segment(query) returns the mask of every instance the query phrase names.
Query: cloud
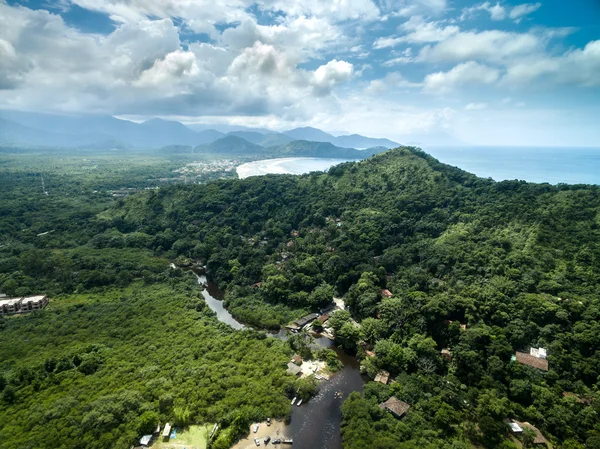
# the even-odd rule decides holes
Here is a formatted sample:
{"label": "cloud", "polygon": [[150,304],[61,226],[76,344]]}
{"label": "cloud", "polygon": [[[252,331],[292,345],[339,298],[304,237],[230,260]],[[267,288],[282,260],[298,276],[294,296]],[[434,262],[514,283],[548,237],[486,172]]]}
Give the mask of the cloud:
{"label": "cloud", "polygon": [[541,3],[530,3],[528,4],[521,4],[514,7],[510,12],[509,17],[516,21],[520,20],[525,16],[530,14],[538,10],[542,5]]}
{"label": "cloud", "polygon": [[487,2],[468,8],[464,8],[461,16],[460,20],[465,20],[471,17],[475,14],[480,11],[485,11],[489,13],[492,20],[496,21],[500,21],[505,19],[507,15],[506,8],[497,3],[494,6],[491,2]]}
{"label": "cloud", "polygon": [[313,74],[311,82],[314,93],[318,96],[328,95],[337,85],[350,79],[353,73],[353,65],[345,61],[339,61],[335,59],[317,68],[317,69]]}
{"label": "cloud", "polygon": [[365,89],[365,92],[370,95],[378,95],[399,88],[410,88],[421,87],[421,83],[413,83],[406,79],[401,73],[395,72],[390,72],[384,77],[379,79],[371,80]]}
{"label": "cloud", "polygon": [[403,50],[400,56],[391,59],[384,62],[382,65],[386,67],[392,67],[396,65],[405,64],[412,62],[414,62],[414,58],[412,54],[412,48],[410,47]]}
{"label": "cloud", "polygon": [[426,62],[456,62],[472,60],[489,61],[499,63],[542,51],[544,47],[544,40],[537,35],[529,33],[517,33],[493,30],[479,32],[471,31],[460,32],[433,46],[429,45],[423,47],[417,59]]}
{"label": "cloud", "polygon": [[445,12],[448,8],[448,0],[379,0],[378,4],[382,12],[393,17],[410,17],[416,15],[428,15],[438,16]]}
{"label": "cloud", "polygon": [[482,110],[487,109],[488,105],[487,103],[470,103],[465,106],[465,110],[471,111],[476,110]]}
{"label": "cloud", "polygon": [[600,39],[589,43],[582,49],[575,49],[557,57],[552,57],[541,55],[509,66],[507,72],[502,81],[504,85],[515,86],[526,85],[542,78],[553,84],[560,84],[575,85],[588,88],[600,86],[600,78],[598,74],[600,70]]}
{"label": "cloud", "polygon": [[500,75],[499,70],[471,61],[456,66],[447,72],[438,72],[427,75],[423,81],[424,89],[426,93],[439,95],[446,94],[461,86],[477,84],[488,85],[495,83],[499,79]]}
{"label": "cloud", "polygon": [[390,47],[394,47],[402,43],[416,43],[418,44],[442,41],[459,32],[459,27],[453,26],[440,27],[437,22],[427,22],[420,16],[413,16],[406,22],[399,26],[399,30],[408,33],[404,35],[395,37],[391,36],[378,38],[373,44],[373,48],[380,49]]}

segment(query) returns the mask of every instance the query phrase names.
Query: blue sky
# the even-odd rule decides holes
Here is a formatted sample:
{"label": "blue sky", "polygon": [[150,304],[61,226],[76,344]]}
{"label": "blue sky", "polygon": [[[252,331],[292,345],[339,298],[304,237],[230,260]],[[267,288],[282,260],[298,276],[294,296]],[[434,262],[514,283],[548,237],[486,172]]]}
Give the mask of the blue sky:
{"label": "blue sky", "polygon": [[73,113],[100,113],[140,120],[157,116],[186,122],[227,123],[283,129],[309,125],[333,132],[351,132],[391,138],[400,141],[463,142],[481,145],[600,145],[600,0],[584,0],[570,3],[554,0],[536,2],[506,1],[394,0],[264,0],[259,3],[243,0],[0,0],[0,104],[7,109]]}

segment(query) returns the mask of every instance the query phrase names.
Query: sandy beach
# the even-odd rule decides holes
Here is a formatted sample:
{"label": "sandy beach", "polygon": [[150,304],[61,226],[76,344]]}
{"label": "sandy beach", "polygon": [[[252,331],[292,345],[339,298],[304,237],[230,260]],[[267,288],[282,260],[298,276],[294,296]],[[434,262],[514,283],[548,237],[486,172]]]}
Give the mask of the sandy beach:
{"label": "sandy beach", "polygon": [[[230,449],[253,449],[257,447],[253,439],[257,437],[260,441],[260,446],[264,448],[264,437],[270,436],[272,440],[278,438],[282,439],[286,437],[286,426],[282,420],[280,421],[272,420],[271,426],[267,426],[266,422],[254,423],[250,426],[248,437],[242,439]],[[252,432],[255,424],[259,425],[257,433]],[[272,446],[271,442],[266,446]],[[275,445],[275,447],[281,447],[281,445]]]}

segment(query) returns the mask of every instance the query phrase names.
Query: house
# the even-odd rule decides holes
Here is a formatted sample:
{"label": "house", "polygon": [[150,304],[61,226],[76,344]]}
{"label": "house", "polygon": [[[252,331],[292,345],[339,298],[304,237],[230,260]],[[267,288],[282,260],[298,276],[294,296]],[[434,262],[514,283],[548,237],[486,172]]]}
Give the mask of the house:
{"label": "house", "polygon": [[378,405],[380,409],[386,410],[394,415],[395,417],[400,418],[406,414],[410,407],[410,405],[400,400],[394,396],[392,396],[386,401]]}
{"label": "house", "polygon": [[291,374],[296,376],[300,374],[302,371],[300,367],[292,362],[289,362],[287,366],[288,366],[287,372]]}
{"label": "house", "polygon": [[21,302],[21,312],[26,312],[40,310],[44,308],[48,303],[48,299],[46,295],[37,295],[35,296],[28,296],[23,298]]}
{"label": "house", "polygon": [[164,428],[162,434],[163,439],[166,441],[169,439],[171,431],[171,425],[168,423],[166,423]]}
{"label": "house", "polygon": [[297,354],[294,354],[291,361],[296,364],[298,364],[302,363],[303,360],[301,356]]}
{"label": "house", "polygon": [[381,296],[384,298],[390,298],[394,295],[387,289],[383,289],[382,291],[381,289]]}
{"label": "house", "polygon": [[140,444],[143,446],[149,446],[150,442],[152,438],[152,435],[144,435],[140,440]]}
{"label": "house", "polygon": [[17,298],[9,298],[0,300],[0,314],[4,315],[5,314],[14,314],[19,312],[21,307],[21,302],[23,298],[21,296]]}
{"label": "house", "polygon": [[324,314],[318,317],[318,321],[322,324],[324,324],[330,317],[330,315],[328,314]]}
{"label": "house", "polygon": [[290,234],[291,234],[292,237],[299,237],[299,231],[295,230],[292,230]]}
{"label": "house", "polygon": [[512,433],[519,434],[523,432],[523,430],[516,422],[512,421],[507,421],[507,425],[508,425]]}
{"label": "house", "polygon": [[450,350],[446,348],[444,349],[442,349],[440,353],[443,358],[449,361],[451,361],[453,357],[451,350]]}
{"label": "house", "polygon": [[384,370],[380,370],[376,375],[374,381],[377,382],[384,384],[384,385],[388,383],[389,377],[390,376],[389,372],[388,372]]}
{"label": "house", "polygon": [[293,247],[295,243],[292,241],[288,241],[286,245],[289,248]]}
{"label": "house", "polygon": [[319,317],[319,314],[315,313],[314,313],[307,315],[295,321],[286,327],[288,329],[294,332],[296,332],[303,328],[306,325],[313,321]]}
{"label": "house", "polygon": [[257,282],[253,284],[250,287],[254,289],[259,288],[261,288],[262,282]]}
{"label": "house", "polygon": [[516,424],[523,429],[528,429],[533,431],[535,435],[533,442],[534,445],[543,445],[547,447],[548,443],[546,439],[542,434],[538,428],[527,422],[522,422],[514,421],[515,425]]}
{"label": "house", "polygon": [[544,348],[532,348],[534,347],[530,348],[530,355],[531,355],[538,358],[546,359],[547,357],[547,350]]}
{"label": "house", "polygon": [[544,371],[548,371],[549,368],[547,359],[539,358],[527,353],[517,351],[515,355],[515,360],[519,363],[525,365]]}

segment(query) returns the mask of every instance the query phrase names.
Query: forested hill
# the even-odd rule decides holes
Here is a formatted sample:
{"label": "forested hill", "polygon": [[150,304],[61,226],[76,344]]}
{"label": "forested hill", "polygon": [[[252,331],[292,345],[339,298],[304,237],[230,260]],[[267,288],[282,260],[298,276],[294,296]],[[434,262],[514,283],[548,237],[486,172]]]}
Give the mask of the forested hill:
{"label": "forested hill", "polygon": [[[343,434],[345,448],[408,448],[417,447],[470,448],[472,444],[513,449],[503,420],[510,417],[535,424],[552,440],[564,448],[600,447],[597,435],[599,401],[593,401],[600,372],[600,307],[600,188],[591,186],[533,184],[517,181],[493,182],[447,166],[415,148],[399,148],[356,163],[345,163],[322,173],[299,176],[266,176],[194,186],[176,186],[127,198],[119,208],[109,210],[100,216],[111,236],[94,238],[98,245],[115,243],[115,227],[121,234],[146,233],[157,252],[206,260],[211,278],[227,289],[227,305],[233,314],[254,326],[277,327],[296,312],[318,308],[335,294],[343,295],[360,330],[341,311],[334,328],[337,343],[363,357],[369,348],[376,356],[363,359],[363,368],[371,377],[379,369],[386,369],[399,381],[391,386],[368,383],[363,397],[353,396],[343,405]],[[528,351],[530,347],[547,347],[550,372],[546,373],[510,361],[516,350]],[[413,406],[405,418],[399,422],[376,406],[393,394]],[[447,347],[453,354],[452,362],[443,361],[438,352]],[[382,298],[384,287],[392,291],[392,298]],[[260,290],[247,287],[262,280]],[[576,393],[581,401],[561,393]]]}

